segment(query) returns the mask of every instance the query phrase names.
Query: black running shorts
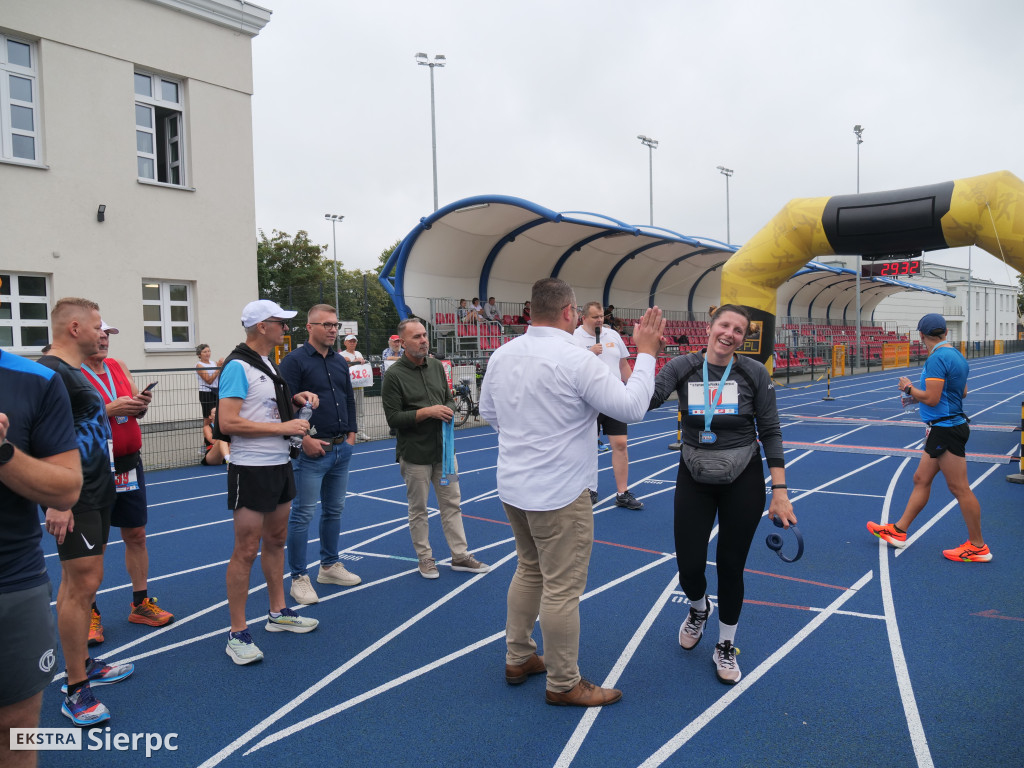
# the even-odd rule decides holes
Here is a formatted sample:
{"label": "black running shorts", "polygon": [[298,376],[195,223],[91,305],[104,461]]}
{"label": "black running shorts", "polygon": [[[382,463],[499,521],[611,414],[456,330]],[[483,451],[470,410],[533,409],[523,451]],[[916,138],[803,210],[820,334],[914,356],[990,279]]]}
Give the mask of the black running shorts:
{"label": "black running shorts", "polygon": [[597,419],[598,423],[598,427],[599,435],[602,431],[607,436],[627,436],[627,424],[604,414],[599,414]]}
{"label": "black running shorts", "polygon": [[274,466],[241,466],[233,463],[228,465],[228,509],[238,509],[242,507],[263,513],[273,512],[280,505],[291,501],[296,496],[296,487],[291,463]]}
{"label": "black running shorts", "polygon": [[929,431],[924,448],[925,452],[932,458],[937,459],[947,450],[952,454],[964,458],[966,454],[966,444],[969,438],[969,425],[965,423],[954,427],[932,426]]}
{"label": "black running shorts", "polygon": [[63,561],[85,557],[102,556],[108,539],[111,522],[111,508],[102,509],[95,509],[73,510],[74,530],[67,532],[63,543],[57,546],[59,559]]}

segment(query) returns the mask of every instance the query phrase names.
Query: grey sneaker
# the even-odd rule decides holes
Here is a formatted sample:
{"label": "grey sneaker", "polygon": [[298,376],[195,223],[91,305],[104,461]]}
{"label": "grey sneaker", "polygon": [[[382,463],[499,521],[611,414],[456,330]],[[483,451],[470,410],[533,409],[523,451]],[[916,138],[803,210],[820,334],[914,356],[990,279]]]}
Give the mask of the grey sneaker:
{"label": "grey sneaker", "polygon": [[290,589],[290,596],[299,603],[305,605],[317,604],[318,597],[307,574],[303,574],[292,578]]}
{"label": "grey sneaker", "polygon": [[739,651],[730,641],[724,641],[715,645],[715,650],[713,654],[713,661],[716,666],[716,673],[718,680],[724,684],[733,685],[741,680],[741,673],[735,658]]}
{"label": "grey sneaker", "polygon": [[439,578],[439,572],[436,566],[434,558],[421,558],[419,561],[419,572],[422,577],[428,579],[435,579]]}
{"label": "grey sneaker", "polygon": [[698,644],[702,636],[705,624],[713,611],[713,602],[707,597],[707,609],[702,614],[691,607],[685,620],[680,627],[679,634],[679,645],[686,650],[691,650]]}
{"label": "grey sneaker", "polygon": [[451,561],[451,567],[453,571],[459,571],[477,573],[486,573],[490,570],[489,566],[475,559],[469,552],[457,558],[453,557]]}
{"label": "grey sneaker", "polygon": [[318,626],[319,620],[301,616],[291,609],[285,608],[281,611],[281,615],[276,618],[268,614],[268,620],[264,628],[270,632],[280,632],[285,631],[297,633],[306,633],[312,631]]}
{"label": "grey sneaker", "polygon": [[635,498],[631,492],[627,489],[625,492],[616,495],[616,506],[617,506],[637,511],[644,509],[644,504]]}
{"label": "grey sneaker", "polygon": [[335,584],[343,586],[354,586],[361,583],[361,578],[347,570],[341,562],[337,562],[327,567],[320,565],[317,580],[318,583],[327,584]]}

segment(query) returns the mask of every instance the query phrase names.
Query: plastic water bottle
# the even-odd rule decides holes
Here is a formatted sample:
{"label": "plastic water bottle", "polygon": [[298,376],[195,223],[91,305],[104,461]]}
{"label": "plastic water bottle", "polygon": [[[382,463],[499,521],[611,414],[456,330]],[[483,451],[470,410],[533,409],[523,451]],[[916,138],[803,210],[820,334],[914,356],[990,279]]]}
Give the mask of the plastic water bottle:
{"label": "plastic water bottle", "polygon": [[[309,420],[312,414],[313,409],[308,400],[301,408],[297,416],[298,419]],[[301,449],[302,441],[302,436],[294,435],[289,437],[289,441],[292,447]]]}

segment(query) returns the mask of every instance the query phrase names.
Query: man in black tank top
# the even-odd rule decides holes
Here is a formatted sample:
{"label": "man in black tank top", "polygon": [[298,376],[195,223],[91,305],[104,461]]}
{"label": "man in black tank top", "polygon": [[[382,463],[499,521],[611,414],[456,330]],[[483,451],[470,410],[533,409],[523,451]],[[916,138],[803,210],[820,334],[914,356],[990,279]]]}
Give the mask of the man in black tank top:
{"label": "man in black tank top", "polygon": [[103,554],[109,532],[111,512],[115,494],[109,425],[102,399],[80,370],[86,358],[96,353],[104,336],[98,305],[86,299],[60,299],[52,310],[53,343],[49,354],[40,358],[39,363],[55,371],[62,379],[69,394],[82,466],[83,482],[79,500],[70,510],[46,509],[46,525],[57,541],[62,573],[57,599],[58,629],[66,662],[68,683],[61,712],[79,726],[92,726],[110,719],[109,710],[91,694],[90,681],[116,682],[129,676],[135,668],[130,664],[109,666],[90,658],[87,645],[93,601],[103,578]]}

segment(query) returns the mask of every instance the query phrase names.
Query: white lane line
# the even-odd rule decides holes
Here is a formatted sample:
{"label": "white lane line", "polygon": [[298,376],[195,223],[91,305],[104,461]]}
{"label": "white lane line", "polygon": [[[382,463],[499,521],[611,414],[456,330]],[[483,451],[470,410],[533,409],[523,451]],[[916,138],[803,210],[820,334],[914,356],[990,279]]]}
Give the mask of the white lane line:
{"label": "white lane line", "polygon": [[[285,738],[295,734],[346,710],[455,660],[459,659],[505,636],[505,631],[500,631],[409,672],[401,676],[300,721],[279,731],[269,734],[243,754],[248,755]],[[675,558],[674,555],[664,557],[640,567],[597,588],[580,597],[581,602],[599,594]]]}
{"label": "white lane line", "polygon": [[[221,762],[283,717],[327,686],[350,669],[383,647],[392,640],[476,583],[487,574],[478,574],[419,612],[382,637],[282,706],[202,763],[198,768],[211,768]],[[513,551],[492,566],[491,572],[517,555]]]}
{"label": "white lane line", "polygon": [[[678,583],[678,576],[674,574],[667,585],[634,633],[601,686],[606,688],[614,687],[643,640],[675,590]],[[581,747],[596,719],[604,707],[594,707],[587,709],[556,761],[553,768],[568,768]]]}
{"label": "white lane line", "polygon": [[[886,619],[886,626],[895,674],[917,764],[922,768],[931,768],[933,763],[923,725],[917,705],[902,644],[893,601],[889,568],[888,543],[880,538],[878,543],[879,549],[879,573],[884,615]],[[907,458],[900,465],[893,476],[888,487],[880,518],[882,526],[887,523],[892,500],[892,496],[899,478],[911,459]]]}
{"label": "white lane line", "polygon": [[745,676],[725,694],[655,752],[641,764],[639,768],[653,768],[660,766],[747,690],[784,658],[838,610],[873,578],[873,572],[869,571],[840,596],[826,609],[812,620],[763,662],[752,672]]}

